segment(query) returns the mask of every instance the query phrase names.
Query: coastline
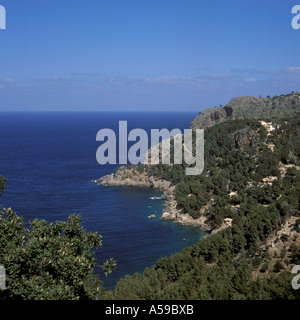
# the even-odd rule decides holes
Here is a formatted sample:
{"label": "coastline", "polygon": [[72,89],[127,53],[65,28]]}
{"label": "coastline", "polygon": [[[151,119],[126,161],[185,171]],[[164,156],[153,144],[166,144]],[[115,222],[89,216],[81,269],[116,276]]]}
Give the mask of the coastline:
{"label": "coastline", "polygon": [[102,177],[94,181],[103,186],[114,187],[144,187],[157,189],[162,192],[162,198],[164,201],[164,210],[160,218],[162,220],[170,220],[176,223],[183,225],[197,226],[198,227],[205,232],[210,233],[216,233],[220,228],[217,230],[213,229],[206,221],[206,217],[202,216],[197,219],[192,218],[190,215],[182,213],[182,209],[177,208],[177,202],[175,198],[175,190],[176,186],[172,185],[170,181],[154,178],[153,176],[149,176],[145,171],[139,171],[132,167],[120,167],[116,172]]}

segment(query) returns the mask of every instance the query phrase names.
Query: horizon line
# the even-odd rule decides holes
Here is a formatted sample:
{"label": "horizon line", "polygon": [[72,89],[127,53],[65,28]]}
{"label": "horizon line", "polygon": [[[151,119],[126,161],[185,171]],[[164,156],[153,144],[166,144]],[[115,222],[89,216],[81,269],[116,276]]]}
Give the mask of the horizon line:
{"label": "horizon line", "polygon": [[25,112],[23,113],[38,112],[42,113],[47,112],[56,112],[60,113],[67,112],[111,112],[109,113],[125,112],[129,113],[132,112],[136,112],[145,113],[143,112],[153,113],[172,112],[172,113],[176,112],[180,113],[189,112],[199,112],[201,111],[193,110],[145,110],[0,110],[0,113],[10,113]]}

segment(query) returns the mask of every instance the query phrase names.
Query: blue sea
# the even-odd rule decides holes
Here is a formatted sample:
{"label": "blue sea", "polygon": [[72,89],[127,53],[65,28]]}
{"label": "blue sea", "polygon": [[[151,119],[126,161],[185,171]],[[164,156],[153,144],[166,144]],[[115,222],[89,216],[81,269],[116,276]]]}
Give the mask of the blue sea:
{"label": "blue sea", "polygon": [[[106,289],[113,289],[118,280],[126,275],[144,271],[144,267],[151,267],[160,257],[169,256],[199,241],[205,234],[199,228],[179,225],[172,222],[161,221],[159,218],[163,211],[163,201],[150,199],[161,194],[158,190],[147,188],[119,187],[103,187],[91,181],[115,171],[118,165],[99,165],[96,160],[96,151],[100,144],[96,139],[96,135],[99,130],[105,128],[113,129],[117,134],[119,121],[128,120],[128,131],[135,128],[142,128],[148,132],[152,129],[189,129],[191,120],[198,114],[189,112],[167,113],[161,112],[157,113],[85,112],[14,112],[10,113],[0,113],[0,172],[7,180],[6,188],[0,200],[0,206],[10,207],[27,222],[36,218],[45,219],[51,222],[66,220],[71,213],[81,214],[83,227],[88,231],[100,233],[103,237],[103,247],[96,250],[98,266],[112,256],[117,262],[117,269],[106,278],[99,267],[95,268]],[[150,214],[155,214],[157,218],[149,219]]]}

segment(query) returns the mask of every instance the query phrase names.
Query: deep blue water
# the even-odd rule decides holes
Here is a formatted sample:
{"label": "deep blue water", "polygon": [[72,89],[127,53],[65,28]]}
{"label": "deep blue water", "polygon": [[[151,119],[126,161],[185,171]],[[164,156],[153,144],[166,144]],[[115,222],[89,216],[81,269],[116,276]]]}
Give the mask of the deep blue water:
{"label": "deep blue water", "polygon": [[[109,128],[117,131],[119,120],[128,120],[128,131],[134,128],[141,128],[145,130],[166,128],[170,130],[176,128],[183,130],[189,128],[190,122],[197,115],[193,113],[52,113],[0,113],[0,172],[7,180],[6,188],[0,200],[0,206],[11,207],[27,222],[35,218],[45,219],[49,221],[64,220],[72,213],[81,214],[83,227],[89,231],[98,231],[103,237],[103,248],[95,250],[99,265],[112,256],[117,262],[117,270],[107,277],[101,275],[105,288],[114,288],[117,281],[125,275],[143,271],[145,267],[151,267],[158,258],[178,252],[185,247],[196,243],[204,234],[199,228],[182,226],[171,222],[162,222],[158,218],[149,220],[148,216],[153,213],[159,217],[163,211],[162,200],[151,200],[150,197],[160,193],[156,190],[145,188],[115,188],[103,187],[90,181],[113,172],[117,166],[113,165],[100,166],[96,160],[96,151],[100,143],[96,141],[96,133],[103,128]],[[101,270],[96,267],[96,273]]]}

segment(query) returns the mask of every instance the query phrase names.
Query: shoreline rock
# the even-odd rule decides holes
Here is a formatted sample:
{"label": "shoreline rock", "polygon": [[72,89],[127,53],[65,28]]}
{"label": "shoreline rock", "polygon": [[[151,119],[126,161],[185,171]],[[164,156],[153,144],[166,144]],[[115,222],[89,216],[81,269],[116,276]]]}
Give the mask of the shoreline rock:
{"label": "shoreline rock", "polygon": [[152,187],[151,183],[146,173],[145,172],[141,173],[134,171],[132,170],[134,169],[122,168],[124,169],[120,169],[116,172],[109,175],[107,175],[98,179],[97,182],[103,186],[119,186],[117,187],[124,186],[145,187]]}

